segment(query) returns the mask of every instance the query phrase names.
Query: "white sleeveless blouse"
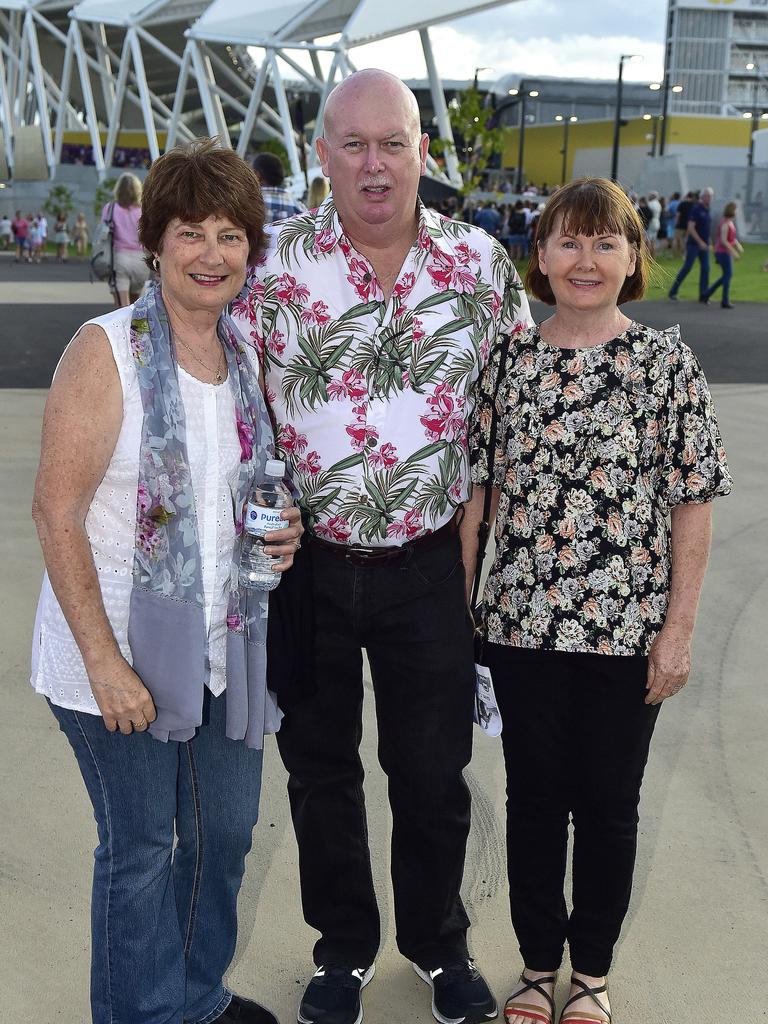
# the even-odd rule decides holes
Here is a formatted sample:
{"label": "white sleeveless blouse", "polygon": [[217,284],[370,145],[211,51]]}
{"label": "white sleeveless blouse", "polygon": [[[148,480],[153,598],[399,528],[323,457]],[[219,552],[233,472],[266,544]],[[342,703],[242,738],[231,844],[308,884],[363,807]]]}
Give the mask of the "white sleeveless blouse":
{"label": "white sleeveless blouse", "polygon": [[[225,689],[227,597],[235,532],[233,506],[241,453],[235,418],[234,401],[228,381],[220,385],[204,384],[179,367],[179,383],[186,416],[187,449],[198,524],[210,666],[209,688],[216,696]],[[129,663],[133,662],[127,640],[129,604],[131,593],[141,431],[143,410],[130,344],[131,306],[88,321],[103,328],[109,340],[121,383],[123,399],[123,422],[112,458],[91,502],[85,524],[101,589],[104,606],[121,652]],[[31,685],[58,706],[99,715],[80,652],[45,573],[38,605],[33,639]]]}

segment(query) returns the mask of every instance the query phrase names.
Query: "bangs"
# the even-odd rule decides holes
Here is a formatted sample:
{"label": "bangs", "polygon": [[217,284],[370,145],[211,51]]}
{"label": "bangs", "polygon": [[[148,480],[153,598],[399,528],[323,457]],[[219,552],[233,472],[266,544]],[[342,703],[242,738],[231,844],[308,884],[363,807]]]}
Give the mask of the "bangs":
{"label": "bangs", "polygon": [[232,187],[227,174],[210,160],[206,174],[185,174],[180,167],[175,181],[169,183],[169,193],[175,196],[175,214],[181,221],[189,223],[201,223],[211,216],[219,218],[225,217],[238,227],[245,228],[242,207],[238,202],[228,202],[227,198],[232,192]]}
{"label": "bangs", "polygon": [[563,204],[561,229],[564,234],[573,236],[581,234],[588,236],[594,236],[610,234],[624,236],[633,241],[636,234],[634,219],[628,212],[617,205],[613,198],[600,191],[585,187],[575,195],[571,203]]}
{"label": "bangs", "polygon": [[591,236],[610,234],[626,237],[631,244],[639,247],[643,234],[643,228],[639,215],[625,193],[614,183],[605,179],[586,179],[561,188],[549,201],[542,217],[539,236],[543,240],[552,232],[559,217],[563,217],[561,231],[570,236],[582,235]]}

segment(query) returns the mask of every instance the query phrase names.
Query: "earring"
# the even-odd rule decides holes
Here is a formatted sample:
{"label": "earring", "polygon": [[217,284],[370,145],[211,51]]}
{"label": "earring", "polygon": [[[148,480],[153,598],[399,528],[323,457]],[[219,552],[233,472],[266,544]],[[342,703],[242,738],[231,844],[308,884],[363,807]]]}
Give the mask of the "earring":
{"label": "earring", "polygon": [[152,268],[155,273],[159,273],[160,267],[159,260],[156,254],[152,261]]}

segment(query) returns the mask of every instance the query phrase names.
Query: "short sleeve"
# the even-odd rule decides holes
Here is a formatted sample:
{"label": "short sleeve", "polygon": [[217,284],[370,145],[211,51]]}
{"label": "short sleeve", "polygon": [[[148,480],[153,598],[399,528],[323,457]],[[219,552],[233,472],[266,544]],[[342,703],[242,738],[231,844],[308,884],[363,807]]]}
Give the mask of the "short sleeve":
{"label": "short sleeve", "polygon": [[492,439],[494,410],[499,408],[500,394],[506,374],[506,369],[500,374],[502,350],[506,350],[508,363],[510,346],[505,344],[502,336],[494,346],[485,367],[476,384],[476,400],[469,432],[469,451],[472,482],[480,486],[488,486],[490,481],[494,487],[501,487],[505,472],[504,457],[503,418],[500,414],[496,419],[496,437]]}
{"label": "short sleeve", "polygon": [[732,489],[732,480],[707,381],[695,355],[687,346],[679,342],[676,348],[676,356],[670,367],[672,378],[668,397],[666,451],[662,480],[662,492],[669,509],[681,504],[707,503],[717,496],[727,495]]}
{"label": "short sleeve", "polygon": [[498,336],[505,334],[515,334],[524,329],[534,325],[530,310],[528,299],[516,268],[499,242],[495,239],[492,244],[492,261],[494,285],[502,299],[499,311],[497,325]]}

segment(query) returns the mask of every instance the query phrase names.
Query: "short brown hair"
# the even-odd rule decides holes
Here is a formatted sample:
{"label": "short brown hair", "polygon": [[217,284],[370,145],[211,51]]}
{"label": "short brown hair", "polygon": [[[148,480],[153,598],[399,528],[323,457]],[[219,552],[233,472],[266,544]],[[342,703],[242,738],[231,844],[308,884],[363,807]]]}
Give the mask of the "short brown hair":
{"label": "short brown hair", "polygon": [[723,217],[734,217],[737,211],[738,205],[735,201],[729,201],[725,206],[723,212]]}
{"label": "short brown hair", "polygon": [[151,266],[152,254],[160,251],[163,235],[169,223],[176,217],[185,222],[199,223],[211,216],[225,216],[245,231],[249,244],[249,261],[255,262],[264,241],[263,231],[265,212],[259,182],[253,170],[231,149],[221,148],[217,138],[201,138],[167,152],[154,161],[144,182],[141,217],[139,223],[139,240],[148,253],[147,261]]}
{"label": "short brown hair", "polygon": [[609,233],[624,236],[635,251],[636,261],[634,274],[627,277],[617,299],[618,304],[642,298],[648,286],[652,258],[648,250],[642,220],[624,191],[610,179],[589,177],[576,180],[559,188],[547,202],[537,224],[530,260],[525,278],[526,290],[545,303],[555,305],[556,301],[547,276],[540,269],[538,259],[538,247],[543,246],[551,233],[558,218],[562,217],[563,227],[570,235]]}

